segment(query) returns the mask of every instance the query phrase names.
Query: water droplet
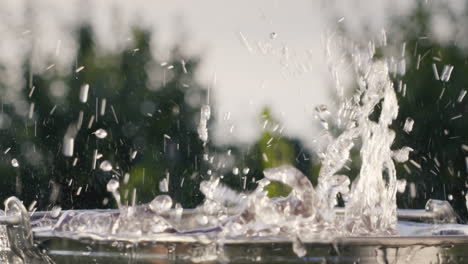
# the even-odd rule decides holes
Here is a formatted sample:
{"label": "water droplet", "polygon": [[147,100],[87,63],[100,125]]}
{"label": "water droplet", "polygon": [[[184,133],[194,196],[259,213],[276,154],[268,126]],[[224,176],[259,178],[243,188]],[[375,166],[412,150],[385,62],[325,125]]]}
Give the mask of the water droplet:
{"label": "water droplet", "polygon": [[113,167],[112,168],[112,164],[108,161],[106,160],[100,163],[100,169],[107,172],[107,171],[111,171]]}
{"label": "water droplet", "polygon": [[173,217],[177,220],[180,220],[182,216],[183,212],[183,208],[181,204],[179,203],[178,202],[175,206],[173,213]]}
{"label": "water droplet", "polygon": [[453,200],[453,195],[451,194],[448,195],[448,200],[451,201]]}
{"label": "water droplet", "polygon": [[466,200],[465,204],[468,210],[468,191],[465,195],[465,200]]}
{"label": "water droplet", "polygon": [[61,212],[61,207],[59,206],[54,206],[50,212],[50,216],[53,218],[58,218]]}
{"label": "water droplet", "polygon": [[403,147],[403,148],[393,151],[393,155],[392,156],[395,161],[401,163],[408,161],[410,152],[414,150],[413,149],[409,147]]}
{"label": "water droplet", "polygon": [[16,160],[15,158],[11,160],[11,165],[14,167],[19,167],[19,161],[18,163],[17,158]]}
{"label": "water droplet", "polygon": [[124,181],[123,179],[124,184],[127,184],[128,183],[130,178],[130,174],[129,173],[125,173],[124,176]]}
{"label": "water droplet", "polygon": [[234,170],[232,171],[234,175],[238,175],[239,173],[239,169],[236,167],[232,169]]}
{"label": "water droplet", "polygon": [[164,179],[160,181],[159,186],[160,191],[163,192],[168,192],[168,187],[169,189],[168,183],[169,185],[167,178],[164,178]]}
{"label": "water droplet", "polygon": [[85,84],[81,86],[80,91],[79,98],[80,102],[85,103],[87,102],[88,98],[89,84]]}
{"label": "water droplet", "polygon": [[199,214],[201,215],[197,215],[196,219],[199,224],[202,225],[207,225],[208,223],[208,217],[205,215]]}
{"label": "water droplet", "polygon": [[149,207],[153,212],[158,213],[162,213],[167,211],[171,209],[173,203],[171,197],[167,195],[159,195],[156,197],[150,202]]}
{"label": "water droplet", "polygon": [[74,138],[66,135],[63,140],[63,147],[62,152],[63,150],[63,155],[67,157],[71,157],[73,156],[74,146]]}
{"label": "water droplet", "polygon": [[201,140],[206,143],[208,139],[208,130],[207,125],[209,118],[210,120],[211,113],[211,109],[209,105],[203,105],[200,112],[200,122],[198,126],[197,131]]}
{"label": "water droplet", "polygon": [[111,179],[107,184],[107,191],[112,193],[117,191],[117,190],[119,187],[119,182],[117,180],[113,179]]}
{"label": "water droplet", "polygon": [[275,32],[271,32],[270,35],[270,39],[273,39],[271,40],[276,39],[277,35],[277,33]]}
{"label": "water droplet", "polygon": [[246,175],[250,172],[250,168],[247,167],[242,170],[242,171],[244,175]]}
{"label": "water droplet", "polygon": [[397,180],[396,186],[397,190],[399,193],[403,193],[405,191],[407,182],[406,179],[400,179],[402,180]]}
{"label": "water droplet", "polygon": [[412,131],[414,123],[414,120],[411,118],[407,118],[404,125],[403,129],[406,133],[410,133]]}
{"label": "water droplet", "polygon": [[137,152],[136,150],[132,152],[131,155],[131,160],[134,160],[136,158]]}
{"label": "water droplet", "polygon": [[95,134],[96,137],[100,139],[105,139],[103,138],[107,137],[108,134],[106,130],[102,129],[100,129],[96,130],[93,134]]}

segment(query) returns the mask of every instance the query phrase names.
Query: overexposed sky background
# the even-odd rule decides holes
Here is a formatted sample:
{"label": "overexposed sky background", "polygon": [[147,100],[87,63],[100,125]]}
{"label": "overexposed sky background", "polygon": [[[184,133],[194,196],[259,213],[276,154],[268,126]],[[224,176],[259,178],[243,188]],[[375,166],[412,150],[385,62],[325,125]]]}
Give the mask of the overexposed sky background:
{"label": "overexposed sky background", "polygon": [[188,47],[196,52],[201,51],[204,56],[200,77],[207,86],[212,87],[213,101],[215,105],[216,122],[212,135],[216,143],[249,142],[259,136],[262,125],[260,114],[263,107],[270,106],[275,116],[282,121],[288,134],[307,139],[313,138],[313,107],[317,104],[327,102],[327,72],[321,40],[325,18],[318,4],[312,1],[226,1],[204,0],[192,5],[183,4],[186,1],[174,1],[164,5],[165,14],[160,19],[159,37],[162,43],[169,42],[173,39],[174,20],[170,17],[181,17],[190,35]]}

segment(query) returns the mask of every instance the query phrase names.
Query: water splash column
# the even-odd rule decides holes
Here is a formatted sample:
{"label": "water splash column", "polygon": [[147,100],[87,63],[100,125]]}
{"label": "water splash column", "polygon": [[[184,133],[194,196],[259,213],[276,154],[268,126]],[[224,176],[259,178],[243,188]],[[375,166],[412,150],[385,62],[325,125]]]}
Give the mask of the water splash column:
{"label": "water splash column", "polygon": [[[363,78],[365,84],[360,105],[361,105],[358,118],[358,125],[362,142],[361,154],[362,164],[359,176],[353,184],[350,196],[346,206],[346,229],[353,234],[394,234],[397,220],[396,209],[396,187],[397,181],[395,168],[392,158],[391,146],[395,137],[395,133],[389,127],[398,114],[398,105],[392,82],[391,82],[387,65],[381,61],[375,61],[371,59],[366,63],[361,63],[367,73]],[[380,104],[381,112],[377,122],[370,119],[375,109]]]}

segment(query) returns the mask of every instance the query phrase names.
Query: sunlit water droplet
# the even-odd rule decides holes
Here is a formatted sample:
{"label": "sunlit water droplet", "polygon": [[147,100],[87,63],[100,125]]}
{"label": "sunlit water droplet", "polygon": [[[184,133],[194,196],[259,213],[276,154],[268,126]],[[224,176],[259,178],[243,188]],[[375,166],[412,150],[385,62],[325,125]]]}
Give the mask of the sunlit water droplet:
{"label": "sunlit water droplet", "polygon": [[158,213],[162,213],[167,211],[171,209],[173,203],[171,197],[167,195],[159,195],[156,197],[150,202],[149,207],[153,212]]}
{"label": "sunlit water droplet", "polygon": [[112,164],[108,161],[106,160],[100,163],[100,169],[103,171],[107,171],[105,172],[111,171],[113,167],[112,168]]}
{"label": "sunlit water droplet", "polygon": [[108,134],[106,130],[102,129],[100,129],[96,130],[93,134],[95,134],[96,137],[100,139],[102,139],[106,138]]}
{"label": "sunlit water droplet", "polygon": [[404,192],[406,188],[407,182],[405,179],[400,179],[402,180],[397,180],[397,182],[396,187],[398,192],[400,193],[404,193]]}
{"label": "sunlit water droplet", "polygon": [[80,91],[79,97],[80,101],[80,102],[85,103],[87,102],[88,98],[89,84],[85,84],[81,86]]}
{"label": "sunlit water droplet", "polygon": [[120,184],[119,183],[117,180],[113,179],[111,179],[107,184],[107,191],[112,193],[117,191],[117,188],[118,190]]}
{"label": "sunlit water droplet", "polygon": [[411,118],[407,118],[404,125],[403,129],[406,133],[410,133],[412,131],[414,123],[414,120]]}
{"label": "sunlit water droplet", "polygon": [[19,161],[18,163],[17,158],[16,160],[15,158],[11,160],[11,165],[14,167],[19,167]]}
{"label": "sunlit water droplet", "polygon": [[54,206],[50,212],[50,216],[53,218],[58,218],[61,212],[61,207],[59,206]]}
{"label": "sunlit water droplet", "polygon": [[392,156],[395,161],[401,163],[408,161],[410,152],[414,151],[413,150],[412,148],[408,147],[403,147],[403,148],[393,151],[393,156]]}
{"label": "sunlit water droplet", "polygon": [[160,181],[159,186],[160,191],[163,192],[168,192],[168,187],[169,189],[168,182],[167,178],[164,178],[164,179]]}

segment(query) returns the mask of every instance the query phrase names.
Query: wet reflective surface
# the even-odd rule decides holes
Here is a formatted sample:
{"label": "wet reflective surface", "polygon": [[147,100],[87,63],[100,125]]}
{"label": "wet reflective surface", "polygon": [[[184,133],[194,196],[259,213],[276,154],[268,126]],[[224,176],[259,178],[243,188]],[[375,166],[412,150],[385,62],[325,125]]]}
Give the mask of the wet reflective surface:
{"label": "wet reflective surface", "polygon": [[468,244],[468,238],[457,236],[448,236],[439,238],[419,237],[407,237],[365,238],[339,239],[332,243],[304,243],[307,253],[304,257],[298,257],[292,249],[291,242],[274,239],[227,241],[223,248],[211,243],[206,244],[201,242],[161,242],[128,244],[115,242],[109,243],[99,243],[81,242],[64,239],[54,239],[44,240],[40,245],[47,248],[47,254],[57,263],[224,263],[363,263],[463,263],[467,260],[468,254],[464,249]]}

